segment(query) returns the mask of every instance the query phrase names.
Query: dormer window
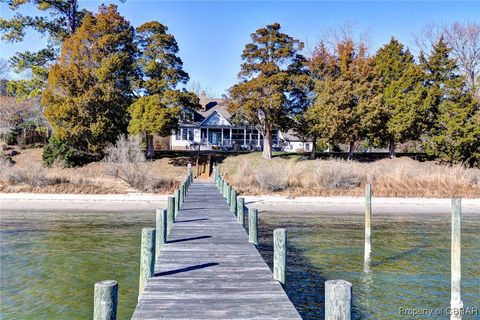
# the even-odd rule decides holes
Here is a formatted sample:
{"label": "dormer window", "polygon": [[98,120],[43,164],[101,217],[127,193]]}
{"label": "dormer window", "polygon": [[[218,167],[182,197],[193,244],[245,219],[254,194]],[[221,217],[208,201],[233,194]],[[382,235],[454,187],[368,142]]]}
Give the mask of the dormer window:
{"label": "dormer window", "polygon": [[186,109],[182,109],[180,113],[180,122],[193,122],[194,118],[194,114],[192,110]]}

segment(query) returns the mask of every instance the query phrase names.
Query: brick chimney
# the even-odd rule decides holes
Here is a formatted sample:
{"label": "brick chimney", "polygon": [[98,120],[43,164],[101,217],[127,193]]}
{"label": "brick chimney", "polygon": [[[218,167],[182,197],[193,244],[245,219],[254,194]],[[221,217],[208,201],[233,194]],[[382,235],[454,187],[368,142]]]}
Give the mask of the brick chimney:
{"label": "brick chimney", "polygon": [[203,90],[200,94],[200,102],[202,109],[202,111],[206,111],[207,102],[207,98],[205,90],[204,92]]}

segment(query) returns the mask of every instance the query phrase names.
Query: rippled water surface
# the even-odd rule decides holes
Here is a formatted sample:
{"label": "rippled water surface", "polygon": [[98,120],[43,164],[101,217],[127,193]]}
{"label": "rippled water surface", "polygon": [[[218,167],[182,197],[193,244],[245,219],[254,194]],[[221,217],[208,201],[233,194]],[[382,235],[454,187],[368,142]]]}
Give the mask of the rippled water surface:
{"label": "rippled water surface", "polygon": [[[367,275],[363,270],[363,225],[362,216],[333,216],[300,214],[293,213],[286,216],[280,213],[260,212],[261,233],[260,248],[265,260],[271,265],[271,258],[272,229],[279,227],[288,228],[289,250],[288,257],[287,292],[304,319],[323,319],[324,313],[323,304],[324,280],[343,279],[353,283],[355,319],[424,319],[429,317],[423,316],[412,317],[400,314],[400,307],[422,309],[439,309],[448,307],[450,299],[450,218],[437,216],[407,217],[375,216],[373,222],[372,259],[371,270]],[[476,217],[463,217],[462,234],[462,296],[465,307],[480,307],[480,220]],[[450,319],[447,314],[434,315],[431,319]],[[467,315],[462,319],[480,319],[480,312],[475,315]]]}
{"label": "rippled water surface", "polygon": [[[304,319],[323,319],[323,284],[325,280],[341,278],[353,283],[355,319],[413,319],[399,314],[399,308],[440,308],[448,306],[450,297],[450,221],[448,217],[407,217],[375,216],[373,224],[373,259],[370,274],[363,273],[363,225],[361,216],[332,216],[297,213],[287,215],[271,212],[260,212],[260,250],[267,262],[271,263],[271,233],[275,227],[287,227],[289,234],[288,279],[287,292]],[[138,267],[141,228],[154,225],[154,214],[98,213],[12,213],[2,212],[0,236],[1,272],[1,319],[89,319],[92,315],[94,282],[107,279],[116,279],[119,283],[119,319],[129,319],[136,304],[138,288]],[[463,298],[465,306],[480,306],[480,220],[474,217],[465,217],[463,223],[462,261],[463,265]],[[479,315],[463,317],[465,319],[480,319]],[[449,319],[446,314],[432,319]]]}
{"label": "rippled water surface", "polygon": [[1,225],[0,237],[1,273],[1,304],[0,319],[91,319],[93,314],[93,295],[94,283],[101,280],[114,279],[119,282],[119,319],[130,319],[137,301],[140,237],[142,227],[154,226],[154,214],[84,213],[10,213],[2,212],[0,217]]}

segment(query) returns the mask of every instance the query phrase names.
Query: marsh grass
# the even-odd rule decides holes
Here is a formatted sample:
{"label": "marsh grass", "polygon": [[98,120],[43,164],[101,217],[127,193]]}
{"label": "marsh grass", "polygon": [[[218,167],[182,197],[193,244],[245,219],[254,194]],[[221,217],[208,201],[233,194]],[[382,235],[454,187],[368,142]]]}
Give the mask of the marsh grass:
{"label": "marsh grass", "polygon": [[338,160],[306,160],[298,156],[291,156],[275,157],[271,160],[264,160],[257,153],[226,158],[221,165],[221,170],[227,181],[242,193],[256,195],[274,192],[292,196],[363,196],[365,183],[373,183],[375,196],[398,197],[449,197],[453,196],[472,197],[480,197],[480,169],[441,165],[434,162],[420,162],[408,158],[386,159],[368,163]]}

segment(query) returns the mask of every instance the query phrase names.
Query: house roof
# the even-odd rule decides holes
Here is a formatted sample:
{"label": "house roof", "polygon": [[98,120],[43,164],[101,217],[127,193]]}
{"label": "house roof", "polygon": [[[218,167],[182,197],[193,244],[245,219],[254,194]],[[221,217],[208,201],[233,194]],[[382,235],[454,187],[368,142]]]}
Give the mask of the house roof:
{"label": "house roof", "polygon": [[289,130],[286,132],[281,132],[281,138],[287,141],[301,141],[303,142],[304,140],[298,137],[293,130]]}
{"label": "house roof", "polygon": [[224,99],[207,99],[206,107],[205,110],[199,109],[201,110],[193,110],[194,114],[194,118],[193,122],[186,123],[182,123],[183,126],[188,124],[195,125],[200,125],[204,121],[216,111],[229,122],[231,122],[232,114],[228,110],[228,102]]}

